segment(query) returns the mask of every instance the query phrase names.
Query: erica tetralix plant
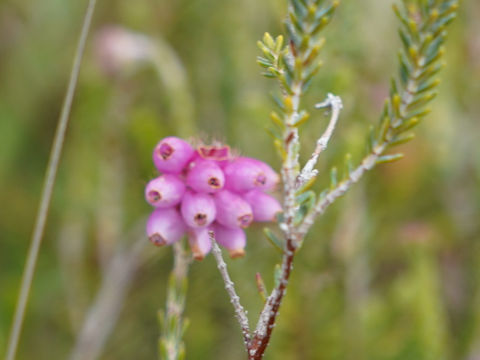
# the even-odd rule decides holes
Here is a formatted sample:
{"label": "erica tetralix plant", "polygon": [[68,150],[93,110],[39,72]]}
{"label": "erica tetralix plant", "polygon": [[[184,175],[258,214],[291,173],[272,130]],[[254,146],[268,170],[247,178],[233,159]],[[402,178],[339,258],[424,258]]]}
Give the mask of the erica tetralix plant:
{"label": "erica tetralix plant", "polygon": [[186,234],[195,259],[202,260],[211,249],[211,243],[208,233],[212,230],[217,241],[229,251],[231,257],[244,256],[246,243],[245,229],[254,221],[262,222],[273,221],[282,210],[280,203],[266,192],[274,190],[279,181],[279,176],[270,166],[259,160],[253,158],[233,156],[228,146],[222,145],[205,146],[201,145],[195,148],[188,142],[176,137],[166,137],[159,142],[153,151],[153,161],[160,175],[146,184],[145,195],[147,202],[155,208],[147,221],[147,234],[151,242],[159,246],[171,244],[178,241]]}

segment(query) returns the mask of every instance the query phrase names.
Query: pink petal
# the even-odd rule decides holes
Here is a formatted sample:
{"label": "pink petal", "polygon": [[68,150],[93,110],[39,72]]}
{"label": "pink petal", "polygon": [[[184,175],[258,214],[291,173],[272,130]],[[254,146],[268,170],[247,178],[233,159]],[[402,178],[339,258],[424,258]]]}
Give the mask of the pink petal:
{"label": "pink petal", "polygon": [[250,205],[253,211],[254,221],[264,222],[269,221],[276,221],[276,215],[282,212],[282,207],[278,201],[273,197],[259,190],[251,190],[243,195],[243,197]]}
{"label": "pink petal", "polygon": [[145,188],[145,198],[150,205],[157,207],[171,207],[179,204],[185,192],[185,186],[183,182],[174,175],[165,174],[150,181]]}
{"label": "pink petal", "polygon": [[225,181],[224,173],[218,165],[214,161],[208,160],[196,160],[191,166],[186,179],[187,185],[191,187],[194,191],[200,192],[211,193],[216,192],[223,188]]}
{"label": "pink petal", "polygon": [[188,238],[190,247],[192,251],[193,255],[196,260],[201,260],[210,252],[212,245],[209,234],[209,231],[211,231],[210,226],[205,228],[192,228],[188,230]]}
{"label": "pink petal", "polygon": [[193,156],[195,152],[189,143],[177,137],[167,137],[160,141],[155,148],[153,154],[153,160],[155,165],[160,172],[175,174],[180,174]]}
{"label": "pink petal", "polygon": [[212,223],[215,219],[216,213],[216,209],[214,200],[210,195],[203,193],[195,193],[191,191],[187,191],[184,196],[181,205],[181,213],[186,225],[192,228],[199,228],[206,227]]}
{"label": "pink petal", "polygon": [[173,208],[158,208],[152,212],[152,213],[148,219],[146,227],[147,236],[148,236],[151,242],[158,246],[167,245],[171,244],[181,239],[185,232],[185,225],[177,209]]}
{"label": "pink petal", "polygon": [[217,210],[216,219],[218,223],[231,228],[240,227],[244,228],[248,227],[253,220],[253,214],[250,205],[238,195],[227,190],[222,190],[214,195],[215,203]]}
{"label": "pink petal", "polygon": [[246,236],[244,230],[239,228],[229,228],[225,227],[218,223],[214,223],[213,228],[215,236],[215,240],[229,251],[231,257],[233,258],[240,257],[244,256],[245,252],[246,240]]}

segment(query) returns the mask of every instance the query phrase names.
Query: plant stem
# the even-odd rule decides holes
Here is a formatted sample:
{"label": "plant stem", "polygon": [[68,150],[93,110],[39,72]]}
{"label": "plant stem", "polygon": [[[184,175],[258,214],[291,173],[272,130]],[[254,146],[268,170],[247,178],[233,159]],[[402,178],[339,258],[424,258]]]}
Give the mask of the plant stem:
{"label": "plant stem", "polygon": [[181,242],[178,242],[173,245],[174,259],[174,265],[170,277],[167,292],[166,308],[164,312],[159,311],[159,317],[162,328],[162,332],[159,341],[159,349],[160,359],[165,360],[181,360],[185,358],[185,348],[182,337],[185,331],[187,322],[183,319],[183,314],[185,306],[185,301],[188,283],[188,271],[190,263],[190,259],[186,253]]}
{"label": "plant stem", "polygon": [[282,300],[286,292],[286,289],[293,266],[293,262],[296,250],[295,241],[289,238],[286,243],[284,255],[282,261],[281,271],[282,271],[280,280],[277,287],[272,292],[268,298],[265,306],[261,313],[259,323],[254,333],[254,336],[250,343],[249,350],[249,360],[258,360],[262,359],[265,351],[268,346]]}
{"label": "plant stem", "polygon": [[241,327],[245,345],[249,352],[250,338],[250,332],[248,319],[245,311],[243,307],[240,303],[240,299],[235,290],[234,283],[232,282],[228,272],[226,264],[223,259],[221,251],[218,245],[215,240],[214,233],[210,231],[209,235],[212,242],[212,252],[214,256],[217,263],[217,266],[221,274],[225,284],[225,288],[231,300],[231,302],[234,308],[237,319]]}
{"label": "plant stem", "polygon": [[96,4],[96,0],[90,0],[85,15],[79,40],[77,46],[68,86],[57,127],[48,165],[41,196],[40,206],[36,216],[36,220],[28,254],[22,278],[20,291],[7,348],[6,360],[14,360],[16,353],[32,282],[35,271],[39,251],[44,232],[47,217],[49,209],[57,171],[62,150],[76,86],[87,37]]}

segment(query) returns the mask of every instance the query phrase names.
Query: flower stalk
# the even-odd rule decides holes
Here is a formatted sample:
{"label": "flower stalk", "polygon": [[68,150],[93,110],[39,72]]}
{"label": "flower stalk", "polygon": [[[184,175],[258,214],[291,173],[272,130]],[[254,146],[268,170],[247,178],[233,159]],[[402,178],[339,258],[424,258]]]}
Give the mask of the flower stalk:
{"label": "flower stalk", "polygon": [[159,354],[161,360],[181,360],[185,359],[185,348],[183,340],[183,336],[188,326],[188,321],[183,316],[185,305],[185,301],[188,285],[188,271],[190,262],[190,258],[179,241],[173,245],[174,261],[174,265],[170,275],[167,293],[166,307],[165,311],[159,311],[158,315],[160,324],[162,330],[159,342]]}
{"label": "flower stalk", "polygon": [[227,270],[227,266],[224,260],[220,249],[215,239],[215,235],[213,231],[209,232],[210,239],[212,243],[212,252],[215,258],[217,265],[225,284],[225,288],[230,298],[235,311],[235,314],[239,323],[241,327],[245,345],[247,346],[250,342],[250,331],[248,319],[245,311],[243,307],[240,302],[240,299],[236,292],[234,285]]}

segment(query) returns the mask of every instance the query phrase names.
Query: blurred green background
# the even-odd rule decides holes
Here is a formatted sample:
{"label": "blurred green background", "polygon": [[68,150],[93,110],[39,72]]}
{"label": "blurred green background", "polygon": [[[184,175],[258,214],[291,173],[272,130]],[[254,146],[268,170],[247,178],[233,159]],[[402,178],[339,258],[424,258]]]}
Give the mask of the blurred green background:
{"label": "blurred green background", "polygon": [[[155,175],[150,153],[158,139],[170,135],[224,140],[244,155],[257,157],[278,167],[279,162],[265,128],[273,104],[269,95],[276,85],[259,74],[256,42],[266,32],[281,34],[285,1],[157,0],[99,1],[84,60],[46,232],[29,303],[18,359],[69,359],[88,311],[100,292],[113,286],[113,317],[96,319],[103,326],[118,315],[98,358],[103,359],[156,359],[158,331],[156,311],[164,306],[167,277],[172,265],[171,249],[150,246],[140,227],[150,209],[143,199],[144,184]],[[296,260],[295,270],[266,359],[364,359],[375,360],[480,359],[480,4],[477,0],[463,1],[456,23],[451,27],[442,84],[431,114],[417,130],[417,139],[402,148],[406,159],[377,168],[327,212],[311,232]],[[0,354],[4,353],[47,160],[87,1],[43,0],[5,0],[0,5]],[[341,96],[345,106],[336,132],[319,165],[320,172],[341,161],[347,151],[357,160],[361,158],[369,125],[377,121],[391,76],[396,70],[398,39],[390,0],[344,1],[331,25],[325,30],[324,66],[304,102],[308,108],[331,92]],[[187,359],[245,359],[241,335],[212,256],[191,266],[186,315],[191,321],[186,335]],[[254,273],[261,272],[268,287],[272,287],[273,267],[281,258],[262,236],[261,227],[250,228],[246,258],[229,262],[230,271],[253,324],[263,303],[255,288]],[[327,121],[319,111],[302,130],[304,159]],[[124,38],[113,48],[122,50],[111,59],[105,49]],[[121,259],[117,268],[108,267],[112,258]],[[147,37],[131,36],[130,30]],[[318,186],[327,182],[326,173]]]}

